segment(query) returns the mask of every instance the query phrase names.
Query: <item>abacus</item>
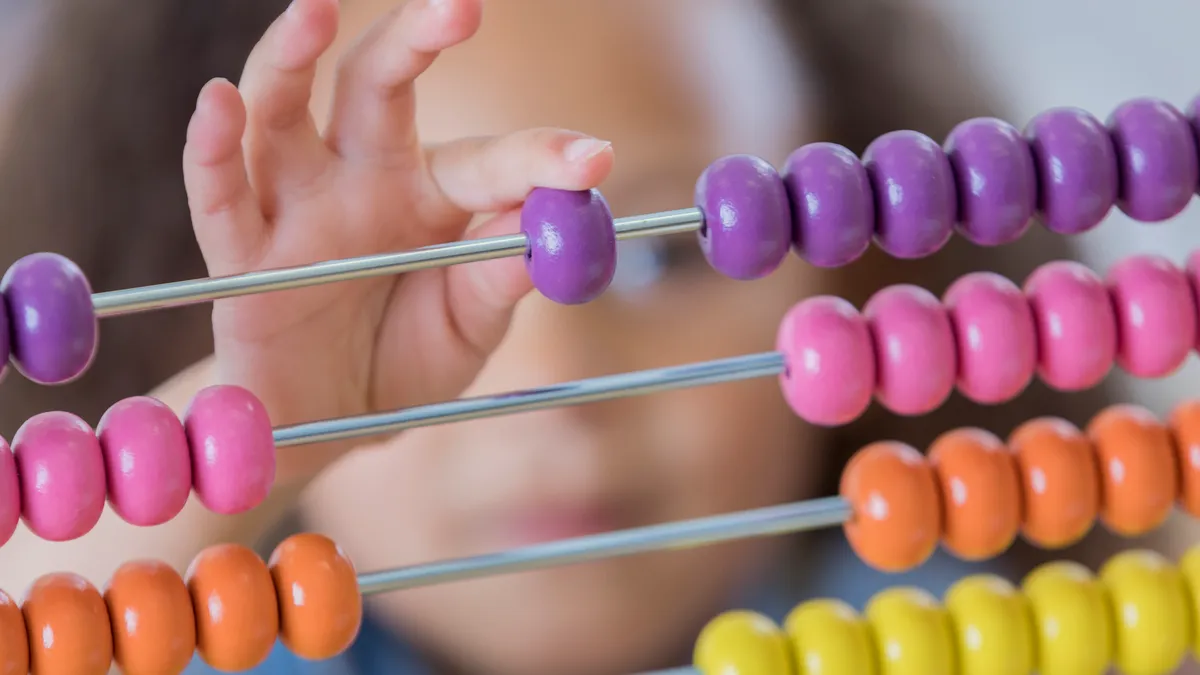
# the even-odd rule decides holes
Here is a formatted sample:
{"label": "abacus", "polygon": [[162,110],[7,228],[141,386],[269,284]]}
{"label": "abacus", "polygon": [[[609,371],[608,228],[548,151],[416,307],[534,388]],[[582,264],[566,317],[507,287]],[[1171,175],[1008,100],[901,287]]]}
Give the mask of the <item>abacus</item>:
{"label": "abacus", "polygon": [[[530,546],[482,556],[360,574],[335,542],[316,534],[295,534],[264,560],[242,545],[220,544],[200,553],[184,575],[159,562],[137,560],[121,567],[102,591],[72,573],[48,573],[33,584],[20,604],[0,591],[0,673],[103,675],[114,663],[129,675],[178,675],[196,653],[218,670],[239,673],[262,663],[277,639],[303,659],[330,659],[350,647],[360,628],[364,595],[651,551],[841,525],[855,553],[877,570],[900,572],[923,564],[940,544],[961,560],[980,561],[1003,554],[1019,536],[1047,550],[1079,542],[1096,524],[1129,538],[1158,529],[1176,506],[1200,517],[1200,403],[1188,400],[1164,422],[1137,405],[1110,405],[1082,429],[1056,417],[1030,420],[1004,440],[979,428],[943,433],[925,453],[894,440],[863,447],[845,467],[838,496]],[[901,415],[921,415],[938,408],[955,388],[977,403],[999,403],[1019,395],[1035,376],[1062,392],[1093,387],[1116,365],[1141,378],[1174,373],[1198,344],[1199,251],[1183,270],[1157,256],[1132,256],[1112,267],[1104,279],[1081,264],[1059,260],[1039,267],[1021,286],[994,273],[968,273],[941,297],[909,284],[883,288],[860,309],[829,295],[803,299],[783,317],[773,352],[583,380],[489,397],[468,398],[382,413],[273,428],[264,405],[246,389],[219,384],[200,391],[181,419],[161,402],[142,396],[117,402],[94,428],[68,412],[46,412],[27,421],[0,453],[0,546],[22,521],[48,541],[74,540],[95,527],[106,501],[130,524],[150,527],[176,517],[191,491],[215,513],[238,514],[259,505],[272,487],[277,448],[756,377],[777,377],[790,409],[807,422],[827,426],[850,424],[874,401]],[[575,305],[599,298],[614,277],[618,239],[694,232],[711,267],[735,281],[766,277],[792,251],[819,268],[847,265],[875,244],[897,258],[930,256],[957,232],[980,247],[1014,242],[1036,221],[1063,235],[1091,230],[1116,206],[1137,222],[1160,222],[1180,214],[1200,187],[1200,98],[1182,112],[1163,100],[1140,98],[1123,103],[1104,124],[1078,108],[1055,108],[1036,117],[1023,132],[992,117],[964,121],[940,144],[913,130],[886,133],[858,156],[838,144],[814,143],[792,152],[781,172],[759,158],[738,154],[714,161],[697,180],[694,208],[615,220],[599,191],[534,190],[523,207],[520,234],[292,268],[95,294],[77,265],[46,252],[18,260],[0,282],[13,364],[39,384],[61,384],[85,372],[96,351],[98,318],[236,296],[522,254],[535,287],[551,301]],[[1072,562],[1044,564],[1020,588],[990,575],[967,577],[951,588],[942,607],[924,591],[897,587],[875,596],[862,615],[833,599],[798,606],[782,627],[752,612],[729,612],[713,620],[698,638],[692,672],[709,675],[1030,673],[1099,675],[1112,663],[1129,675],[1167,674],[1192,649],[1200,655],[1200,554],[1197,547],[1176,567],[1150,551],[1129,551],[1112,558],[1097,575]],[[112,618],[133,616],[142,631]],[[52,643],[30,638],[51,630]]]}

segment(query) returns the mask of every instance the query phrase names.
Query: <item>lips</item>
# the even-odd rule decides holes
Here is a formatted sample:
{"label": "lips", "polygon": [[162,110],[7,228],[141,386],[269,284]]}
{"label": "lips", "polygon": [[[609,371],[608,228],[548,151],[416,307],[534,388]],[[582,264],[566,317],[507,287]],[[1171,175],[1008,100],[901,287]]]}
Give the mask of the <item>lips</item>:
{"label": "lips", "polygon": [[606,504],[546,503],[502,511],[498,510],[489,512],[486,519],[489,525],[486,537],[492,544],[503,548],[525,546],[614,531],[630,526],[630,518],[618,508]]}

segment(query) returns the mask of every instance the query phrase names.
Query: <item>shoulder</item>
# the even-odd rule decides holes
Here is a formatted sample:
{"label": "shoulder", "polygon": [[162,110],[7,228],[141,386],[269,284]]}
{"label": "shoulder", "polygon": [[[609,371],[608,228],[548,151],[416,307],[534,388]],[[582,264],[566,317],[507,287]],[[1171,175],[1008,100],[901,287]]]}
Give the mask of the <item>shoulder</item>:
{"label": "shoulder", "polygon": [[[281,642],[277,642],[264,662],[249,670],[243,671],[244,675],[375,675],[379,673],[403,673],[407,675],[425,675],[427,671],[415,652],[403,641],[378,625],[367,616],[353,645],[342,655],[326,661],[309,661],[296,656]],[[183,675],[226,675],[206,664],[198,653]]]}
{"label": "shoulder", "polygon": [[948,588],[964,576],[982,573],[1004,574],[1005,570],[996,565],[962,561],[939,549],[920,567],[904,573],[888,573],[875,570],[862,562],[845,541],[844,537],[822,536],[808,548],[790,557],[775,577],[776,582],[756,589],[749,601],[749,606],[781,622],[797,604],[818,598],[831,598],[840,600],[861,611],[874,595],[886,589],[899,586],[920,588],[936,598],[943,597]]}

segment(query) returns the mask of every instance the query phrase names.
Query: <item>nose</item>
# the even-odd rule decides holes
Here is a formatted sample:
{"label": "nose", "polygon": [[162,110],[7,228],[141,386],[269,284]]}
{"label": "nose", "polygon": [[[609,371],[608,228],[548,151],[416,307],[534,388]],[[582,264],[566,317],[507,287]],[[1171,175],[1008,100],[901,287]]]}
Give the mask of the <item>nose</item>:
{"label": "nose", "polygon": [[[636,444],[627,442],[637,425],[630,416],[629,399],[618,399],[573,406],[557,407],[459,424],[456,432],[469,435],[480,441],[465,444],[480,453],[472,471],[480,473],[471,484],[488,484],[487,495],[502,488],[528,484],[548,481],[559,494],[584,494],[607,489],[618,476],[627,474],[629,458],[625,449]],[[583,306],[560,306],[534,295],[520,303],[507,336],[465,396],[493,395],[629,370],[629,340],[615,324],[615,309],[603,298]],[[505,458],[501,464],[491,461],[498,456]]]}
{"label": "nose", "polygon": [[614,326],[612,313],[606,310],[606,300],[602,299],[581,306],[561,306],[534,294],[522,301],[518,306],[505,339],[489,360],[467,395],[488,395],[523,389],[545,386],[578,379],[620,372],[626,344],[633,336],[621,336]]}

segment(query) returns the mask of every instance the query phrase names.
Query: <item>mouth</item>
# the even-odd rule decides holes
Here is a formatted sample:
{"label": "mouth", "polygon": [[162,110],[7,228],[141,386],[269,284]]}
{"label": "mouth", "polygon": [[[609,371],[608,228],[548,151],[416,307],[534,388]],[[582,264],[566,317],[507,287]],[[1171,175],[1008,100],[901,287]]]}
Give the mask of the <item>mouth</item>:
{"label": "mouth", "polygon": [[631,526],[629,515],[613,505],[603,504],[569,504],[548,502],[507,512],[494,512],[494,517],[490,519],[490,538],[501,547],[520,547],[609,532]]}

